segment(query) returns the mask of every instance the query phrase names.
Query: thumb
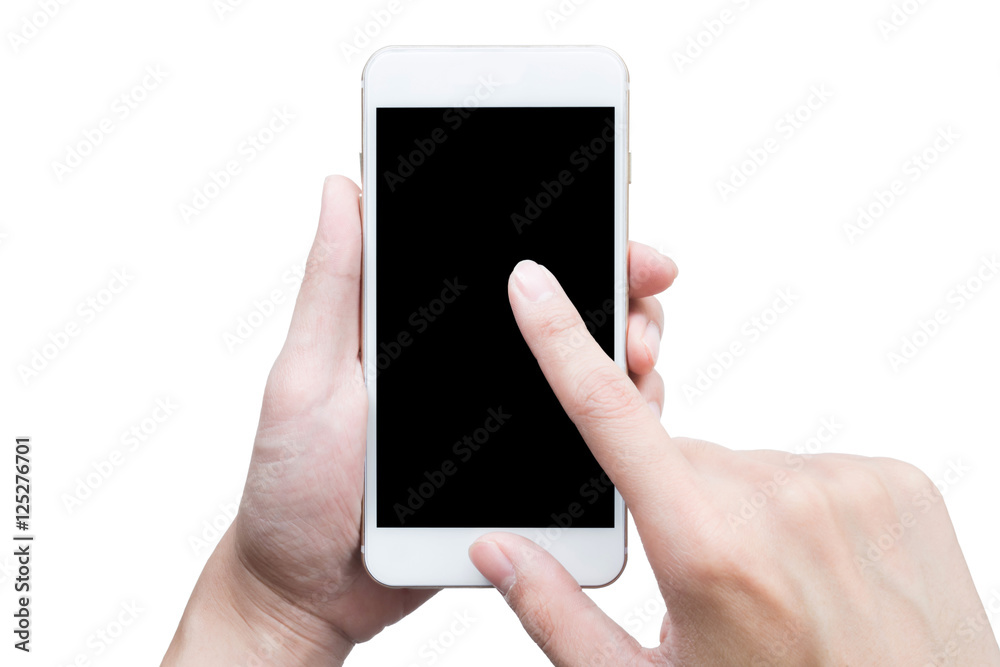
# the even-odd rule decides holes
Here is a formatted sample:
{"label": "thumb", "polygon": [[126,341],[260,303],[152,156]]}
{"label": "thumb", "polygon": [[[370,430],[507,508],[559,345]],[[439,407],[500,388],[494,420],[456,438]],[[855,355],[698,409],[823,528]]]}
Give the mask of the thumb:
{"label": "thumb", "polygon": [[633,664],[644,650],[635,639],[613,621],[587,596],[569,573],[546,551],[528,539],[511,534],[493,533],[482,537],[469,548],[469,555],[474,565],[501,593],[518,617],[526,631],[554,665],[560,666]]}

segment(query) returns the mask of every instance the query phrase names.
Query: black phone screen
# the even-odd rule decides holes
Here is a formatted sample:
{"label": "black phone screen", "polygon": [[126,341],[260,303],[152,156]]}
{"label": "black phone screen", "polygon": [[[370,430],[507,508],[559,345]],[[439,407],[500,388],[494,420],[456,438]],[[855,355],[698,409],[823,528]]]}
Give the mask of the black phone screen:
{"label": "black phone screen", "polygon": [[377,527],[614,527],[614,489],[552,392],[515,323],[507,296],[508,277],[518,261],[529,258],[547,266],[560,282],[603,350],[613,356],[615,277],[615,131],[613,107],[377,108],[376,112],[376,349],[369,357],[368,373],[376,373]]}

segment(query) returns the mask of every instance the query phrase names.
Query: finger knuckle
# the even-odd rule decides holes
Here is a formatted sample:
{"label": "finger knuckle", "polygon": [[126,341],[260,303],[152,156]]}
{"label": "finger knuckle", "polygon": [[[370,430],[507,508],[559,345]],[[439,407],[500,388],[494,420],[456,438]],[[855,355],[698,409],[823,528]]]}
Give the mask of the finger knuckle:
{"label": "finger knuckle", "polygon": [[522,608],[518,615],[520,622],[531,639],[547,654],[555,640],[556,632],[555,621],[548,604],[543,600],[538,600]]}
{"label": "finger knuckle", "polygon": [[890,497],[882,475],[878,469],[863,461],[851,459],[841,459],[833,454],[824,458],[823,474],[828,481],[832,495],[852,505],[874,508],[884,506]]}
{"label": "finger knuckle", "polygon": [[693,458],[701,457],[709,452],[712,444],[705,440],[687,437],[675,436],[671,440],[675,445],[686,457]]}
{"label": "finger knuckle", "polygon": [[935,485],[928,475],[918,467],[910,463],[894,459],[883,459],[883,466],[891,486],[905,496],[918,493]]}
{"label": "finger knuckle", "polygon": [[557,308],[545,312],[539,324],[539,332],[544,340],[551,340],[556,342],[556,349],[560,360],[571,356],[585,345],[589,338],[589,334],[578,314],[574,311],[561,308]]}
{"label": "finger knuckle", "polygon": [[272,368],[265,383],[262,407],[261,421],[266,424],[280,424],[311,413],[329,402],[336,385],[330,378],[318,373],[308,372],[311,361],[306,351],[286,348],[279,355]]}
{"label": "finger knuckle", "polygon": [[314,399],[308,382],[298,382],[292,381],[293,374],[288,367],[295,365],[286,357],[281,354],[273,366],[265,384],[263,400],[263,408],[264,416],[273,421],[284,421],[293,417]]}
{"label": "finger knuckle", "polygon": [[775,504],[777,515],[786,521],[798,526],[814,525],[818,522],[829,518],[832,514],[830,493],[822,482],[810,476],[802,475],[795,478],[792,482],[782,487]]}
{"label": "finger knuckle", "polygon": [[636,389],[630,379],[615,366],[603,364],[587,370],[576,385],[574,401],[576,412],[580,417],[587,419],[599,418],[603,419],[627,416],[637,410]]}

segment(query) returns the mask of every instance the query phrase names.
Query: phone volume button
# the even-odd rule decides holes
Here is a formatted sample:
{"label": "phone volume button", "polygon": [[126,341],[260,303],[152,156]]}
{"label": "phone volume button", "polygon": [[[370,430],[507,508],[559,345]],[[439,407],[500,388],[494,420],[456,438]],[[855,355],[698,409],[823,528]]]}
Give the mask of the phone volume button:
{"label": "phone volume button", "polygon": [[631,184],[632,180],[631,174],[632,170],[632,155],[631,151],[628,152],[627,167],[627,174],[628,178],[627,180],[628,184]]}

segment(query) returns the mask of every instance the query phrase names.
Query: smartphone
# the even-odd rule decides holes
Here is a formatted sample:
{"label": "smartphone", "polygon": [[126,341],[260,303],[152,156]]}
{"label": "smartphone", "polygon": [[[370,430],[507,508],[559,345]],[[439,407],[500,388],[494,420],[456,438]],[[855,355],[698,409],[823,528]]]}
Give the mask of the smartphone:
{"label": "smartphone", "polygon": [[600,346],[624,369],[627,307],[628,73],[620,56],[604,47],[388,47],[374,53],[365,66],[362,79],[363,281],[363,364],[368,395],[368,412],[362,554],[369,575],[391,587],[489,586],[470,561],[466,550],[480,536],[496,529],[524,535],[552,553],[583,586],[604,586],[618,577],[626,561],[626,507],[555,397],[517,327],[508,301],[507,280],[518,260],[533,259],[554,273]]}

